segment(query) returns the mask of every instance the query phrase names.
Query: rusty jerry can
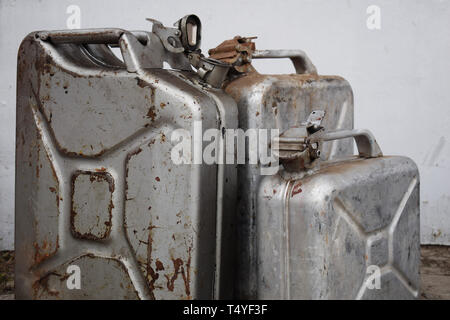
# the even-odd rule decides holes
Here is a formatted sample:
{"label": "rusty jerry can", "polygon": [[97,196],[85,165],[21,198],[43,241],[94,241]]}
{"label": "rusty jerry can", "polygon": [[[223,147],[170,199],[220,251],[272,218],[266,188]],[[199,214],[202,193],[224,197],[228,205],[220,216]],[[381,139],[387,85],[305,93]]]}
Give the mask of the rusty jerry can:
{"label": "rusty jerry can", "polygon": [[[383,156],[375,139],[368,130],[342,130],[323,132],[319,122],[307,121],[306,126],[287,129],[279,138],[276,145],[283,168],[275,175],[264,177],[258,187],[256,224],[257,288],[256,298],[261,299],[413,299],[418,297],[420,281],[419,273],[420,255],[419,176],[417,167],[411,159],[398,156]],[[359,153],[356,157],[349,156],[322,162],[316,154],[321,142],[354,137]]]}
{"label": "rusty jerry can", "polygon": [[[317,75],[317,69],[305,53],[300,50],[256,50],[251,38],[235,37],[210,50],[211,57],[230,63],[242,62],[232,70],[237,74],[224,84],[224,90],[236,100],[239,113],[239,128],[246,130],[253,128],[278,129],[282,132],[292,127],[300,125],[313,110],[324,110],[328,116],[322,121],[327,129],[353,129],[353,94],[350,84],[343,78],[336,76]],[[254,299],[258,297],[257,264],[257,228],[256,224],[258,192],[262,178],[260,164],[246,164],[238,166],[238,205],[236,221],[237,229],[237,249],[235,294],[238,299]],[[287,58],[291,60],[295,68],[296,74],[267,75],[258,73],[251,65],[251,59],[280,59]],[[329,159],[339,156],[353,154],[353,142],[347,139],[324,142],[322,148],[322,158]]]}
{"label": "rusty jerry can", "polygon": [[[235,204],[234,194],[226,192],[236,187],[236,166],[211,165],[184,162],[175,165],[171,157],[172,144],[171,135],[178,129],[201,136],[207,128],[225,129],[237,127],[237,109],[234,100],[219,89],[228,69],[227,65],[206,58],[199,52],[201,24],[197,16],[191,15],[180,19],[175,28],[167,28],[154,19],[152,32],[102,29],[33,32],[23,40],[18,53],[17,106],[16,187],[16,298],[21,299],[201,299],[223,298],[232,293],[231,268],[221,268],[221,261],[230,262],[228,243],[219,241],[223,233],[229,238],[227,224]],[[112,47],[120,47],[122,60],[113,53]],[[174,69],[162,69],[165,61]],[[199,155],[198,150],[193,150],[193,158]],[[195,66],[201,76],[194,72],[191,66]]]}

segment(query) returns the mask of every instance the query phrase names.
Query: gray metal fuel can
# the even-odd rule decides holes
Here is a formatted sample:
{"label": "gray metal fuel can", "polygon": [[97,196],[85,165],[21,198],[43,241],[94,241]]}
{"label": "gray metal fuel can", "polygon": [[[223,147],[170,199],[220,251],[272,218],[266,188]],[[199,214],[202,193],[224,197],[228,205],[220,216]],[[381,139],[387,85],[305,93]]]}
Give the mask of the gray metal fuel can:
{"label": "gray metal fuel can", "polygon": [[[227,232],[228,214],[234,211],[234,196],[225,192],[236,188],[236,168],[200,163],[173,163],[173,132],[179,131],[201,135],[209,128],[221,129],[237,127],[237,109],[234,100],[219,89],[228,68],[226,64],[203,57],[199,51],[201,25],[197,17],[190,15],[180,20],[175,28],[167,28],[154,19],[152,32],[102,29],[31,32],[23,41],[18,52],[16,174],[16,298],[23,299],[206,299],[225,297],[232,282],[226,274],[231,268],[221,268],[221,261],[229,261],[217,238]],[[120,49],[120,59],[112,52],[114,46]],[[172,69],[162,69],[165,61]]]}
{"label": "gray metal fuel can", "polygon": [[[324,131],[319,122],[310,121],[316,114],[320,120],[325,115],[320,111],[314,111],[304,126],[291,128],[282,133],[274,142],[273,147],[277,149],[283,168],[275,175],[265,176],[261,181],[257,190],[256,213],[256,298],[261,299],[412,299],[417,298],[420,286],[419,267],[420,260],[419,175],[417,167],[411,159],[398,156],[384,156],[372,134],[366,130],[348,130]],[[353,137],[358,149],[358,156],[348,156],[321,161],[318,152],[323,142],[340,140]]]}

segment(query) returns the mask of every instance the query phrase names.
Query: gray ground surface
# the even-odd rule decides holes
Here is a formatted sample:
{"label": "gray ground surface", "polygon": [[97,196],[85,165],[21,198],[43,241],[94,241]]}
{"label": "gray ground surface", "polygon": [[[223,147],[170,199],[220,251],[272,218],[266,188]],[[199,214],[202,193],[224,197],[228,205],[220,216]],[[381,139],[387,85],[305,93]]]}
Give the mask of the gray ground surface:
{"label": "gray ground surface", "polygon": [[11,299],[13,298],[14,286],[14,251],[0,251],[0,300]]}
{"label": "gray ground surface", "polygon": [[421,251],[421,282],[422,290],[421,299],[441,299],[450,300],[450,246],[422,246]]}
{"label": "gray ground surface", "polygon": [[[421,275],[422,285],[420,299],[441,299],[450,300],[450,246],[427,246],[421,247]],[[0,300],[7,300],[14,299],[13,290],[14,292],[14,277],[13,273],[14,259],[14,253],[11,251],[0,251]]]}

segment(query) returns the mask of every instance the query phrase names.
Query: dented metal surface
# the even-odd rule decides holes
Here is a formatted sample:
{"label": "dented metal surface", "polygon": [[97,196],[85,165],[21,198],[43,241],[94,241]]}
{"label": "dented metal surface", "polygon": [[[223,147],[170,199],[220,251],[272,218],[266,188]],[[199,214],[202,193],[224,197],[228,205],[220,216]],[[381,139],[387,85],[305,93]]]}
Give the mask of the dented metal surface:
{"label": "dented metal surface", "polygon": [[[219,195],[216,189],[217,181],[226,181],[231,189],[235,188],[235,170],[219,170],[218,166],[174,164],[171,160],[171,133],[176,129],[182,128],[192,132],[194,121],[202,121],[203,129],[236,126],[236,106],[233,100],[221,92],[205,87],[194,73],[160,69],[162,49],[153,52],[159,64],[150,69],[138,62],[143,62],[127,44],[144,45],[131,33],[124,32],[121,39],[128,35],[131,42],[123,43],[125,65],[116,58],[105,44],[83,45],[69,41],[44,41],[34,33],[25,38],[19,50],[18,72],[16,185],[16,297],[43,299],[108,299],[129,298],[152,299],[208,299],[221,296],[219,280],[230,282],[227,268],[218,276],[220,248],[217,244],[217,210],[223,206],[217,199],[227,197],[225,216],[233,211],[233,196],[222,190]],[[68,290],[65,283],[67,268],[72,263],[81,268],[82,286],[81,290]],[[187,60],[173,58],[172,62],[184,71]],[[56,38],[56,34],[50,34],[48,39]],[[230,221],[228,216],[219,221]],[[154,36],[147,33],[148,40]]]}

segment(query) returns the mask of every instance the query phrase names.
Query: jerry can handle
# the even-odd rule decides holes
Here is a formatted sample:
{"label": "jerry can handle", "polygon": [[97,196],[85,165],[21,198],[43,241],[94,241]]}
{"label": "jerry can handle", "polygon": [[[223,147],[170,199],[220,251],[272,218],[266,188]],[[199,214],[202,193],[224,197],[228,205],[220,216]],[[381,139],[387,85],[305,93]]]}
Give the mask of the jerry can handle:
{"label": "jerry can handle", "polygon": [[300,50],[255,50],[252,55],[252,59],[267,59],[271,58],[275,59],[284,58],[289,58],[294,65],[297,74],[310,74],[317,75],[317,69],[309,58],[304,51]]}
{"label": "jerry can handle", "polygon": [[299,158],[303,158],[303,163],[311,161],[320,157],[320,153],[322,142],[342,139],[347,138],[354,138],[357,146],[360,157],[368,158],[383,157],[382,152],[373,134],[367,129],[349,129],[330,131],[326,131],[321,124],[326,112],[322,110],[313,110],[305,122],[302,122],[300,126],[292,127],[273,139],[273,147],[277,152],[280,159],[288,160],[288,161]]}
{"label": "jerry can handle", "polygon": [[[136,72],[148,68],[162,68],[162,64],[161,59],[156,59],[153,52],[157,49],[152,50],[148,50],[149,42],[149,38],[148,33],[141,31],[129,31],[117,28],[99,28],[95,29],[81,29],[71,30],[49,31],[36,32],[36,38],[56,44],[76,44],[80,45],[93,44],[101,44],[120,47],[124,63],[129,72]],[[162,48],[157,53],[164,54]]]}
{"label": "jerry can handle", "polygon": [[370,158],[381,157],[383,156],[382,152],[374,136],[369,130],[365,129],[354,129],[352,130],[341,130],[325,132],[321,132],[316,135],[312,135],[309,140],[310,144],[311,143],[322,141],[328,141],[341,139],[353,137],[356,143],[358,151],[360,157]]}
{"label": "jerry can handle", "polygon": [[[45,31],[38,32],[37,37],[44,41],[49,41],[55,44],[101,44],[118,45],[121,37],[127,31],[119,28],[95,28],[91,29],[79,29],[67,30]],[[131,32],[141,43],[145,45],[147,41],[147,37],[145,32]]]}

